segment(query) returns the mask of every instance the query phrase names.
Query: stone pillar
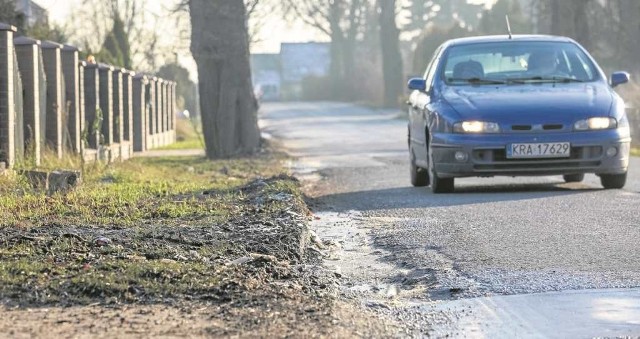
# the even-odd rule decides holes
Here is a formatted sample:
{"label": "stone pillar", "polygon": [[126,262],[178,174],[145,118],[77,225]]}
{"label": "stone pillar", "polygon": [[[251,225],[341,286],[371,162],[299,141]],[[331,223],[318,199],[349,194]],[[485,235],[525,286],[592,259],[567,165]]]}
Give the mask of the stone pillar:
{"label": "stone pillar", "polygon": [[99,72],[99,85],[100,109],[102,113],[102,118],[103,118],[101,130],[103,145],[109,146],[114,144],[115,140],[113,130],[114,121],[113,96],[113,79],[112,75],[114,70],[113,66],[100,64],[98,68]]}
{"label": "stone pillar", "polygon": [[169,88],[171,85],[169,81],[165,80],[162,84],[163,87],[162,90],[164,109],[164,114],[162,118],[164,130],[164,144],[166,145],[170,144],[169,139],[169,132],[171,129],[169,126],[169,118],[170,114],[169,109],[170,105],[169,104],[170,101],[169,96],[170,91]]}
{"label": "stone pillar", "polygon": [[164,80],[159,78],[156,83],[156,105],[157,109],[156,116],[157,125],[156,132],[157,136],[156,137],[156,147],[160,147],[164,146],[163,138],[164,132],[164,117],[163,119],[164,113],[164,90],[163,92],[164,84]]}
{"label": "stone pillar", "polygon": [[65,90],[66,101],[65,106],[67,113],[67,126],[69,133],[69,137],[70,141],[69,146],[72,151],[78,155],[81,151],[81,134],[83,129],[82,122],[80,98],[79,56],[77,47],[66,45],[62,49],[62,65],[65,82]]}
{"label": "stone pillar", "polygon": [[[122,81],[122,93],[123,115],[122,123],[123,133],[123,158],[127,158],[133,155],[133,117],[132,113],[133,107],[132,99],[133,91],[133,77],[135,73],[131,71],[124,71]],[[124,148],[126,148],[126,155],[124,152]]]}
{"label": "stone pillar", "polygon": [[119,68],[114,68],[112,75],[112,87],[113,95],[112,93],[113,105],[113,127],[114,143],[120,143],[123,141],[124,137],[123,118],[124,114],[123,97],[123,88],[122,84],[123,76],[123,70]]}
{"label": "stone pillar", "polygon": [[147,150],[147,145],[146,143],[149,132],[147,125],[147,121],[149,116],[148,95],[147,86],[148,88],[148,78],[144,75],[140,74],[133,77],[131,104],[132,103],[132,135],[133,148],[135,152],[143,152]]}
{"label": "stone pillar", "polygon": [[82,154],[87,146],[88,126],[86,122],[85,105],[85,78],[84,71],[87,63],[83,61],[79,61],[77,65],[78,73],[78,105],[80,124],[80,153]]}
{"label": "stone pillar", "polygon": [[171,89],[171,112],[172,110],[171,119],[172,138],[171,142],[174,143],[177,141],[176,129],[177,127],[177,83],[173,81]]}
{"label": "stone pillar", "polygon": [[45,139],[47,144],[60,159],[63,155],[63,134],[66,130],[65,126],[66,122],[64,108],[65,97],[64,81],[62,71],[61,50],[63,46],[57,43],[48,41],[41,42],[43,56],[44,66],[47,82]]}
{"label": "stone pillar", "polygon": [[149,80],[147,87],[147,105],[149,106],[148,115],[148,126],[149,131],[146,144],[148,149],[152,149],[157,147],[155,140],[157,135],[157,104],[156,100],[157,84],[157,78],[152,76]]}
{"label": "stone pillar", "polygon": [[14,63],[14,53],[13,36],[17,29],[12,26],[0,23],[0,162],[4,162],[6,166],[11,167],[15,164],[16,159],[15,148],[15,127],[16,119],[14,91],[14,68],[17,67]]}
{"label": "stone pillar", "polygon": [[[44,141],[44,130],[46,122],[46,111],[45,100],[41,97],[46,94],[46,81],[42,64],[42,58],[39,40],[23,37],[19,37],[14,39],[15,50],[17,55],[19,71],[22,79],[23,89],[23,115],[25,147],[26,153],[36,166],[41,165],[41,154]],[[44,87],[44,93],[40,90]]]}
{"label": "stone pillar", "polygon": [[83,89],[84,96],[85,118],[86,130],[89,148],[97,150],[100,145],[100,127],[103,122],[103,118],[102,114],[98,114],[100,109],[100,79],[98,65],[86,63],[84,67],[84,91]]}

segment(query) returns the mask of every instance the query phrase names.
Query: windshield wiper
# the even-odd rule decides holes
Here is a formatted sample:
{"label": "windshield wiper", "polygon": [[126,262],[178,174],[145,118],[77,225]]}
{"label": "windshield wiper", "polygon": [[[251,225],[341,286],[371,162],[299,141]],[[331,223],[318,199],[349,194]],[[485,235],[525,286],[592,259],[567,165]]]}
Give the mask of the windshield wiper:
{"label": "windshield wiper", "polygon": [[472,78],[448,78],[448,81],[453,82],[457,81],[466,82],[472,84],[506,84],[506,82],[502,80],[492,79],[474,77]]}
{"label": "windshield wiper", "polygon": [[557,76],[556,76],[549,78],[548,80],[552,80],[556,82],[560,82],[567,83],[576,82],[580,83],[585,82],[582,80],[569,77]]}
{"label": "windshield wiper", "polygon": [[535,77],[519,78],[509,78],[506,80],[510,83],[516,83],[523,84],[529,82],[543,82],[564,83],[578,82],[580,83],[585,81],[569,77],[559,76],[544,77],[540,76],[533,76]]}

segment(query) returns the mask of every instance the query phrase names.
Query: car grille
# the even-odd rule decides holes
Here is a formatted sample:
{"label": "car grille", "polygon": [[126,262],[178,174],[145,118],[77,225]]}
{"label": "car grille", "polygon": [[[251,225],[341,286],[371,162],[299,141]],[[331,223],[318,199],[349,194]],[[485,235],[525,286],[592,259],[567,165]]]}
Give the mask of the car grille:
{"label": "car grille", "polygon": [[537,171],[582,168],[595,168],[600,167],[604,149],[600,146],[590,146],[588,147],[572,147],[570,158],[551,159],[547,158],[533,159],[509,159],[507,158],[505,149],[497,149],[475,150],[473,154],[474,169],[478,171],[520,171],[524,172],[529,171]]}
{"label": "car grille", "polygon": [[526,125],[513,125],[511,126],[511,130],[515,132],[524,132],[531,131],[535,130],[536,132],[545,131],[561,131],[565,130],[565,126],[562,124],[556,124],[532,125],[528,125],[524,124]]}

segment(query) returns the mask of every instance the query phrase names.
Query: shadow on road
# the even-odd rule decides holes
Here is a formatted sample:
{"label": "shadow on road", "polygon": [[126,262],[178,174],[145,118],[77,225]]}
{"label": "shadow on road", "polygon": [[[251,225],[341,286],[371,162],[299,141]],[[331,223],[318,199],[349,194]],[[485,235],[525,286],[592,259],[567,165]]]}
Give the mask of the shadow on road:
{"label": "shadow on road", "polygon": [[340,193],[321,196],[312,199],[311,203],[320,205],[324,205],[337,212],[343,212],[351,210],[367,211],[378,210],[447,207],[513,201],[530,200],[589,193],[601,190],[583,185],[568,185],[559,183],[537,184],[493,185],[464,186],[456,187],[455,192],[451,194],[440,194],[436,195],[430,192],[428,188],[403,187]]}

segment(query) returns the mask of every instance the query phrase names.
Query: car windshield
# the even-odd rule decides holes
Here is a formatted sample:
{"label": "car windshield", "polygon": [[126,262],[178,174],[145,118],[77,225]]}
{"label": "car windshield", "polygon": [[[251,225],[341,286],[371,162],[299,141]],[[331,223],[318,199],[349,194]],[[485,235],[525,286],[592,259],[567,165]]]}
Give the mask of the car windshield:
{"label": "car windshield", "polygon": [[485,43],[455,46],[451,47],[445,55],[444,78],[447,84],[452,85],[475,84],[473,85],[510,83],[561,82],[586,82],[598,80],[598,73],[590,58],[577,46],[573,43],[567,42],[519,42],[509,41],[507,42]]}

